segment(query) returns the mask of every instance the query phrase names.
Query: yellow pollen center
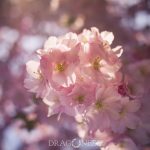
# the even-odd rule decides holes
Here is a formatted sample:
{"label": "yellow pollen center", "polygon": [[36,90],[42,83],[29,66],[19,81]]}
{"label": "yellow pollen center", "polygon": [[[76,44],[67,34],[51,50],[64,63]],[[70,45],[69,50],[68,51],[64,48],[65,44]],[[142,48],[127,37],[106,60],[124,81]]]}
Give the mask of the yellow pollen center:
{"label": "yellow pollen center", "polygon": [[88,41],[86,37],[83,37],[82,40],[83,43],[87,43]]}
{"label": "yellow pollen center", "polygon": [[56,63],[55,70],[59,72],[63,72],[65,69],[65,64],[63,63],[58,63],[57,65]]}
{"label": "yellow pollen center", "polygon": [[126,109],[122,109],[119,113],[121,117],[124,117],[126,113],[125,110]]}
{"label": "yellow pollen center", "polygon": [[100,57],[96,57],[92,63],[92,65],[95,70],[99,70],[100,64],[100,59],[101,61]]}
{"label": "yellow pollen center", "polygon": [[103,106],[102,102],[98,101],[97,101],[95,105],[96,109],[98,109],[99,110],[103,108]]}
{"label": "yellow pollen center", "polygon": [[122,143],[120,143],[119,146],[120,148],[124,148],[124,144]]}
{"label": "yellow pollen center", "polygon": [[83,102],[85,97],[83,96],[85,95],[80,95],[76,97],[76,100],[80,103],[82,103]]}

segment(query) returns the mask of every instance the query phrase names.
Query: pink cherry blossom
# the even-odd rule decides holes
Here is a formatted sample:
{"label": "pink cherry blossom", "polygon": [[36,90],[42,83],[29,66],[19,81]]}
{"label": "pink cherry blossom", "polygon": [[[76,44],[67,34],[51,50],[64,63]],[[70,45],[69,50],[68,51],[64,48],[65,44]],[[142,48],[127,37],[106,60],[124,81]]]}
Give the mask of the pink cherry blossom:
{"label": "pink cherry blossom", "polygon": [[24,84],[25,87],[31,92],[36,94],[36,97],[42,97],[42,98],[47,94],[49,90],[49,86],[46,80],[41,72],[40,67],[40,66],[39,62],[33,61],[29,61],[26,65],[27,71],[30,76],[30,78],[25,79]]}
{"label": "pink cherry blossom", "polygon": [[[92,105],[88,112],[87,113],[87,117],[89,118],[89,122],[90,130],[96,131],[94,130],[100,129],[101,131],[105,131],[103,130],[110,128],[112,119],[113,120],[117,120],[119,116],[119,112],[120,104],[119,105],[120,96],[115,90],[113,87],[109,87],[101,86],[103,87],[98,87],[96,91],[95,97],[95,101]],[[94,125],[93,123],[94,121]]]}
{"label": "pink cherry blossom", "polygon": [[93,78],[93,80],[97,81],[110,80],[114,80],[118,77],[116,75],[119,70],[121,66],[120,60],[118,58],[111,50],[111,52],[104,50],[104,47],[99,43],[89,43],[87,44],[86,44],[82,51],[80,53],[80,64],[84,74],[88,75]]}
{"label": "pink cherry blossom", "polygon": [[133,129],[137,128],[137,127],[140,122],[139,122],[140,120],[138,116],[137,117],[136,113],[139,109],[140,108],[140,104],[138,100],[129,100],[129,98],[127,97],[123,98],[122,97],[121,104],[121,108],[119,114],[119,118],[118,120],[113,122],[111,125],[113,131],[116,132],[121,133],[126,132],[124,131],[128,128],[129,129]]}
{"label": "pink cherry blossom", "polygon": [[58,117],[63,113],[64,113],[74,118],[79,125],[77,125],[79,136],[83,138],[90,137],[100,140],[103,150],[136,150],[136,147],[132,140],[124,137],[128,135],[132,136],[128,129],[132,130],[134,132],[143,127],[140,117],[140,100],[130,94],[127,88],[127,78],[124,79],[124,75],[120,69],[122,66],[120,59],[123,50],[121,46],[111,47],[114,37],[113,33],[105,31],[100,33],[98,29],[94,27],[90,30],[84,29],[82,33],[76,34],[71,32],[59,37],[50,36],[45,43],[43,48],[37,51],[39,59],[38,61],[28,61],[26,67],[29,75],[25,82],[25,86],[30,92],[35,93],[37,97],[41,97],[44,103],[48,108],[48,115],[49,117],[55,114],[59,114]]}
{"label": "pink cherry blossom", "polygon": [[60,102],[60,100],[59,96],[57,92],[51,89],[47,95],[43,98],[43,102],[48,106],[48,117],[49,117],[55,114],[61,114],[63,112],[63,108]]}
{"label": "pink cherry blossom", "polygon": [[[66,89],[62,90],[60,94],[61,99],[61,103],[62,102],[64,106],[69,107],[70,107],[72,112],[74,112],[74,115],[78,114],[85,113],[86,109],[91,105],[94,100],[94,96],[95,86],[96,88],[95,84],[87,83],[81,82],[83,83],[77,83],[73,86]],[[66,113],[69,114],[70,116],[70,113]]]}
{"label": "pink cherry blossom", "polygon": [[76,79],[75,73],[74,73],[79,61],[78,52],[80,48],[80,45],[76,45],[71,51],[67,51],[63,52],[59,49],[54,49],[56,50],[51,51],[47,54],[42,56],[41,59],[41,69],[43,73],[46,77],[49,82],[50,80],[50,82],[53,86],[54,84],[55,83],[61,86],[69,86],[69,85],[74,83]]}
{"label": "pink cherry blossom", "polygon": [[98,29],[94,27],[92,27],[91,30],[85,29],[83,31],[80,35],[79,33],[79,41],[85,46],[87,44],[92,42],[93,44],[93,42],[96,43],[101,43],[102,41],[100,34]]}
{"label": "pink cherry blossom", "polygon": [[70,50],[78,44],[78,39],[77,34],[71,32],[69,33],[68,33],[65,35],[58,38],[57,38],[53,36],[49,37],[47,41],[45,42],[44,46],[44,50],[48,51],[46,52],[56,49],[60,49],[60,47],[62,51],[68,51]]}

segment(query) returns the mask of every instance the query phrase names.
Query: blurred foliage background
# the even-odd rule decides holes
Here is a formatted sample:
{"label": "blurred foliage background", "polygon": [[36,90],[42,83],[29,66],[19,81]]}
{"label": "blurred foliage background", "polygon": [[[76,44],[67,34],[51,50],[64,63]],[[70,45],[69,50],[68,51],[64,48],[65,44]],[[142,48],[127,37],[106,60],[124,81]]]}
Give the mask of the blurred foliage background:
{"label": "blurred foliage background", "polygon": [[[0,149],[5,150],[35,150],[48,149],[57,150],[61,149],[66,150],[71,149],[64,147],[48,147],[48,140],[51,139],[58,139],[56,140],[77,138],[75,123],[73,119],[67,116],[63,115],[58,124],[56,116],[47,119],[47,108],[40,100],[35,99],[33,95],[27,92],[23,85],[23,81],[26,75],[25,64],[29,59],[35,57],[35,50],[42,47],[45,40],[52,35],[58,36],[70,31],[78,33],[82,31],[83,28],[89,28],[93,26],[97,27],[101,31],[105,30],[112,31],[116,37],[112,46],[122,45],[124,49],[124,53],[122,59],[124,67],[122,69],[128,75],[130,88],[132,93],[139,96],[143,99],[147,99],[150,95],[150,77],[149,79],[150,71],[150,0],[75,0],[0,0]],[[94,146],[94,150],[99,149]]]}

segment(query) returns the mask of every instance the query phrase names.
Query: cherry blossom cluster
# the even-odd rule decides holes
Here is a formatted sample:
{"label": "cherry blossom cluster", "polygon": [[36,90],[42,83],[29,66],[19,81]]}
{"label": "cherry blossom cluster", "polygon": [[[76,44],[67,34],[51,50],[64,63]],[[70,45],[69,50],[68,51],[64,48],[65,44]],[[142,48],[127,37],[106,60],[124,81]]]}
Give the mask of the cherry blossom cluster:
{"label": "cherry blossom cluster", "polygon": [[128,130],[136,129],[140,123],[140,119],[137,114],[140,108],[140,102],[129,94],[127,90],[121,70],[121,62],[119,58],[123,51],[121,45],[114,48],[110,47],[114,38],[113,33],[105,31],[100,33],[97,28],[94,27],[90,30],[84,29],[82,33],[76,34],[71,32],[57,38],[53,36],[49,37],[45,43],[43,49],[37,50],[37,54],[39,58],[38,61],[31,60],[27,62],[26,66],[29,77],[25,81],[25,87],[31,92],[36,94],[36,97],[40,97],[48,107],[48,116],[52,116],[54,114],[60,114],[64,113],[74,117],[77,122],[84,125],[88,135],[91,134],[95,136],[96,132],[123,135]]}

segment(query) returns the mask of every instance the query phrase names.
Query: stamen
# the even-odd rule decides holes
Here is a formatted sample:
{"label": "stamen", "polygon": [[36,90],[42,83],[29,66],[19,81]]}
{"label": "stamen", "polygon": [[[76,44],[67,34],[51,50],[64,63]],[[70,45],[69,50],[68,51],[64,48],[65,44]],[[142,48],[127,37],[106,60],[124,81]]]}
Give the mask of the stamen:
{"label": "stamen", "polygon": [[119,113],[121,117],[124,117],[126,113],[125,110],[126,109],[122,109]]}
{"label": "stamen", "polygon": [[83,43],[87,43],[88,41],[86,37],[83,37],[82,40]]}
{"label": "stamen", "polygon": [[76,100],[80,103],[82,103],[84,100],[85,96],[84,95],[80,95],[76,97]]}
{"label": "stamen", "polygon": [[124,148],[124,144],[123,143],[119,143],[119,147],[122,148]]}
{"label": "stamen", "polygon": [[59,72],[63,72],[65,69],[65,63],[58,63],[57,65],[56,63],[55,70]]}
{"label": "stamen", "polygon": [[98,101],[97,101],[95,105],[97,107],[95,108],[99,110],[103,108],[103,106],[102,102]]}
{"label": "stamen", "polygon": [[100,64],[100,59],[101,61],[100,57],[96,57],[92,63],[92,65],[95,70],[99,70]]}

